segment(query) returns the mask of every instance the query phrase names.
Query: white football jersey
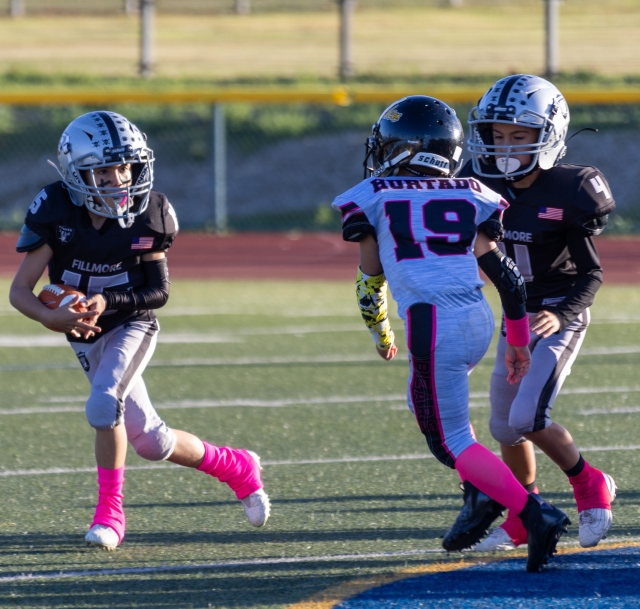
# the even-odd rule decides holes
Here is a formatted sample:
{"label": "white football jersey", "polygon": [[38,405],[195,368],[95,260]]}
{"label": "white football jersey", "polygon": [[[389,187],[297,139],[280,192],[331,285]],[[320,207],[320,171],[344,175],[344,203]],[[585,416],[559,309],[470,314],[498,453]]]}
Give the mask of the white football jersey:
{"label": "white football jersey", "polygon": [[483,287],[473,249],[478,225],[498,211],[499,216],[508,205],[499,195],[473,178],[434,178],[427,176],[421,178],[395,177],[366,179],[334,200],[332,206],[342,213],[343,227],[356,217],[359,224],[366,223],[375,229],[382,266],[401,317],[412,304],[423,302],[435,304],[456,301],[456,297]]}

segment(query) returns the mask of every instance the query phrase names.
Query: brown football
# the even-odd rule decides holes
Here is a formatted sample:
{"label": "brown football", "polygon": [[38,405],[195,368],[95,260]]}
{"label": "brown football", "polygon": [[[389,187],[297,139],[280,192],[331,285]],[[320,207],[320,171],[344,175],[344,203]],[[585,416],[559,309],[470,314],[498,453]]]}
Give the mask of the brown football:
{"label": "brown football", "polygon": [[86,295],[70,286],[61,284],[46,284],[38,295],[38,299],[46,306],[52,310],[61,306],[68,306],[78,295],[79,299],[73,308],[78,312],[83,312],[87,311],[86,302]]}

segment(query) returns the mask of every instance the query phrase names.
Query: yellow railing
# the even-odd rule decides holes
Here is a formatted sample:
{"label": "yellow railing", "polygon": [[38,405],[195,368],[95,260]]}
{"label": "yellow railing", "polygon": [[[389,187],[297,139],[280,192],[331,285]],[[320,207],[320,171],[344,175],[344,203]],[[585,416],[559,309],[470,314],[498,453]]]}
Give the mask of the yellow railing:
{"label": "yellow railing", "polygon": [[[32,106],[77,104],[88,105],[126,103],[155,104],[180,104],[203,103],[211,104],[238,103],[276,104],[297,103],[347,105],[358,103],[389,103],[406,95],[427,94],[452,104],[461,103],[476,103],[485,89],[442,89],[417,86],[411,89],[356,89],[340,88],[322,91],[310,90],[233,89],[223,90],[163,91],[134,91],[130,90],[108,91],[96,91],[6,92],[0,92],[0,105]],[[589,90],[567,89],[563,92],[569,104],[591,104],[595,105],[640,104],[640,90]]]}

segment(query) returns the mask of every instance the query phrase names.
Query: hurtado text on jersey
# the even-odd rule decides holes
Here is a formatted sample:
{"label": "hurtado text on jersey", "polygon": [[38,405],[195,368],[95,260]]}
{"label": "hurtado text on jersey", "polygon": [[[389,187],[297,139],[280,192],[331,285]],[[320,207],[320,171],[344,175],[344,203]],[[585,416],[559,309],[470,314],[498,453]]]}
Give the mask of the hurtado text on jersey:
{"label": "hurtado text on jersey", "polygon": [[445,190],[470,189],[480,193],[482,188],[479,182],[474,179],[458,179],[428,178],[412,179],[414,178],[393,179],[387,178],[371,179],[371,184],[374,194],[383,190]]}

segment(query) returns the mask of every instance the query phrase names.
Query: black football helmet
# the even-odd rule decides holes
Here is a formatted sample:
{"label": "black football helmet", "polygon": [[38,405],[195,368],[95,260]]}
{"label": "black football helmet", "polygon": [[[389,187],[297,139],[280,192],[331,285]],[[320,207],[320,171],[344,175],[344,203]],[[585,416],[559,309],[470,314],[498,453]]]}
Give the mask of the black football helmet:
{"label": "black football helmet", "polygon": [[372,128],[372,134],[365,143],[366,153],[363,164],[365,177],[383,177],[396,174],[399,168],[405,168],[417,175],[436,172],[448,177],[453,176],[459,170],[464,136],[462,125],[454,110],[442,101],[428,96],[416,95],[403,98],[390,105],[382,114]]}

